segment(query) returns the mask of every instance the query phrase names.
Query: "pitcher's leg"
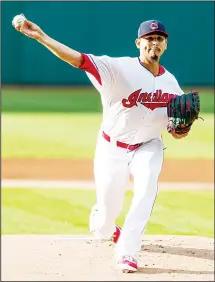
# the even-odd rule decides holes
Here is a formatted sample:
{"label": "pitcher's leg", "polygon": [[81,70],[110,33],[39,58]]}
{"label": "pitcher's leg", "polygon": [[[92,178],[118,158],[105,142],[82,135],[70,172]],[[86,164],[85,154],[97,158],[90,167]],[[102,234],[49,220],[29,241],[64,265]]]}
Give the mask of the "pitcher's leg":
{"label": "pitcher's leg", "polygon": [[112,236],[115,231],[114,223],[121,211],[123,203],[124,194],[129,183],[129,172],[128,163],[125,157],[121,156],[112,157],[107,155],[105,156],[96,158],[94,164],[94,169],[96,188],[96,205],[92,209],[90,217],[90,231],[94,233],[98,237],[102,239],[108,239]]}
{"label": "pitcher's leg", "polygon": [[116,247],[116,253],[118,257],[125,255],[136,257],[138,252],[141,247],[141,235],[144,230],[149,219],[154,205],[157,193],[158,178],[160,173],[163,161],[163,145],[158,141],[152,141],[139,149],[135,154],[132,160],[131,165],[131,172],[134,178],[134,195],[132,201],[131,206],[127,215],[122,230],[118,243]]}

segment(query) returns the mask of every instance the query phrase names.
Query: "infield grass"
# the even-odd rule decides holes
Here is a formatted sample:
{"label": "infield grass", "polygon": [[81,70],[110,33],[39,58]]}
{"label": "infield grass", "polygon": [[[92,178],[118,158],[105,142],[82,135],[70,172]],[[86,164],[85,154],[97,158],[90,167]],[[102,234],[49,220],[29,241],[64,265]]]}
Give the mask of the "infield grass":
{"label": "infield grass", "polygon": [[[95,203],[95,191],[91,190],[47,189],[28,189],[14,188],[15,189],[2,188],[2,234],[89,234],[88,227],[88,221],[91,208]],[[160,191],[157,198],[151,218],[146,230],[145,234],[167,234],[192,235],[210,237],[214,237],[214,191]],[[117,220],[117,223],[122,226],[132,198],[132,191],[127,191],[125,196],[123,209],[121,214]]]}
{"label": "infield grass", "polygon": [[[95,149],[98,132],[102,118],[101,113],[2,113],[2,157],[5,158],[93,158]],[[167,147],[165,154],[165,158],[184,159],[196,159],[200,158],[207,159],[213,159],[214,155],[214,115],[203,113],[204,121],[198,119],[194,124],[192,130],[186,138],[179,140],[174,139],[170,134],[164,131],[163,138],[164,142]]]}

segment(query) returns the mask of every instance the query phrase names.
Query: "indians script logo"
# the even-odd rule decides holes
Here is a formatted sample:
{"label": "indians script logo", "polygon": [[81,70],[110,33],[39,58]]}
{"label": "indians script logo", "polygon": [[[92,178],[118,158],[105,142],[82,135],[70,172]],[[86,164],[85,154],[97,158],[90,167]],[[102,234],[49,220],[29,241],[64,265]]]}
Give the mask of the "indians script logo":
{"label": "indians script logo", "polygon": [[152,24],[151,22],[150,28],[153,30],[158,28],[158,23],[157,22],[153,22]]}
{"label": "indians script logo", "polygon": [[122,99],[122,105],[127,108],[131,108],[138,105],[136,104],[139,103],[152,110],[156,109],[154,108],[167,107],[167,103],[174,97],[176,96],[176,94],[164,93],[163,94],[162,90],[155,90],[157,91],[153,93],[149,93],[147,92],[141,93],[142,88],[130,94],[129,97],[126,99]]}

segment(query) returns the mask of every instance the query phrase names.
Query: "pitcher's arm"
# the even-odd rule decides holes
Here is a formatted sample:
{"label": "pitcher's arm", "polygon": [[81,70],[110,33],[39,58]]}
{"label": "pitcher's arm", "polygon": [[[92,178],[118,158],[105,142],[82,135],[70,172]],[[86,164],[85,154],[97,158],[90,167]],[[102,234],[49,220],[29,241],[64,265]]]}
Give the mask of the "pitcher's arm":
{"label": "pitcher's arm", "polygon": [[46,34],[39,26],[32,22],[27,19],[23,14],[19,15],[17,15],[25,20],[19,23],[12,21],[12,25],[14,26],[16,30],[31,38],[36,40],[46,47],[48,49],[55,55],[61,59],[62,60],[70,64],[75,67],[79,67],[83,64],[84,60],[84,59],[83,55],[79,52],[74,50],[63,44],[55,40]]}
{"label": "pitcher's arm", "polygon": [[48,49],[55,55],[61,59],[62,60],[74,66],[75,67],[79,67],[83,64],[84,58],[81,53],[59,42],[50,37],[46,34],[45,34],[41,36],[37,41],[43,45]]}

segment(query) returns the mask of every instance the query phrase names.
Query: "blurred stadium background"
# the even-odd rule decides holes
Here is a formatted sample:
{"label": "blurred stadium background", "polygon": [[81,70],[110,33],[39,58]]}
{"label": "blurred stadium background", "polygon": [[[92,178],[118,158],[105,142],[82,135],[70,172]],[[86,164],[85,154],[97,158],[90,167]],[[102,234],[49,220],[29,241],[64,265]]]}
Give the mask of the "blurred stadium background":
{"label": "blurred stadium background", "polygon": [[[22,13],[30,20],[36,23],[51,37],[79,51],[96,55],[123,56],[139,56],[134,43],[139,25],[142,21],[153,18],[161,20],[166,26],[169,35],[167,52],[163,56],[161,63],[176,76],[184,91],[195,90],[200,92],[202,105],[201,112],[204,121],[196,121],[190,134],[185,140],[174,140],[164,131],[164,141],[167,146],[165,164],[159,181],[173,183],[177,182],[201,184],[203,188],[214,183],[214,2],[208,2],[69,2],[1,2],[2,50],[2,71],[1,75],[2,89],[2,180],[28,179],[49,180],[93,180],[93,158],[98,130],[101,120],[101,105],[99,95],[91,85],[85,73],[60,60],[38,43],[17,32],[10,23],[15,15]],[[32,225],[32,219],[22,227],[17,223],[25,216],[16,212],[24,209],[27,214],[29,207],[25,207],[25,199],[32,203],[31,210],[34,206],[34,201],[45,203],[47,216],[47,209],[58,206],[62,208],[62,203],[43,201],[48,192],[25,192],[19,187],[21,192],[4,190],[3,205],[5,212],[4,233],[28,232],[55,232],[61,230],[71,232],[71,225],[41,230]],[[86,232],[87,218],[84,213],[80,221],[72,232]],[[84,206],[88,214],[92,203],[78,203]],[[15,211],[18,218],[16,222],[10,219]],[[34,215],[39,216],[35,203]],[[61,197],[63,192],[59,192],[54,199]],[[64,192],[67,200],[70,192]],[[210,232],[205,235],[212,234],[210,222]],[[41,193],[37,200],[36,193]],[[71,224],[69,214],[67,220]],[[56,211],[55,215],[52,220],[58,216]],[[202,193],[199,198],[204,199]]]}
{"label": "blurred stadium background", "polygon": [[43,2],[19,1],[21,2],[2,2],[2,73],[2,84],[33,85],[90,85],[87,77],[80,71],[72,68],[58,59],[36,42],[21,35],[13,29],[11,22],[14,16],[22,12],[31,20],[39,24],[44,31],[57,40],[77,50],[98,55],[107,54],[111,56],[138,56],[138,51],[134,43],[139,25],[142,21],[155,18],[163,21],[169,34],[169,48],[162,59],[162,63],[177,76],[180,84],[190,86],[213,86],[214,78],[214,64],[213,60],[214,48],[214,18],[213,3],[205,2],[137,2],[55,2],[48,1]]}

